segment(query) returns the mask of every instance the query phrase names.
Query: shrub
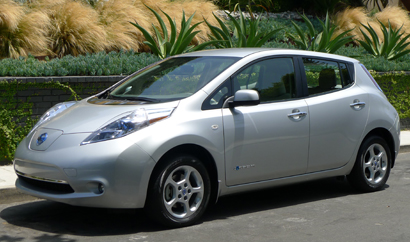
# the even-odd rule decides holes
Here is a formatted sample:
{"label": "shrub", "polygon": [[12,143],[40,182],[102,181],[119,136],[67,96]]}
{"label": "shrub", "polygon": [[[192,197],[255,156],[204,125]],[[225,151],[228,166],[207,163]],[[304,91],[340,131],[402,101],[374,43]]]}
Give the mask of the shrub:
{"label": "shrub", "polygon": [[270,41],[271,42],[267,42],[263,45],[261,46],[264,48],[274,48],[291,49],[295,49],[297,48],[293,45],[289,43],[284,42]]}
{"label": "shrub", "polygon": [[322,26],[323,31],[319,33],[314,27],[311,21],[305,15],[301,15],[301,16],[309,30],[307,36],[305,33],[296,23],[292,21],[293,26],[297,32],[299,38],[289,33],[289,38],[293,40],[297,47],[304,50],[309,50],[329,53],[333,53],[346,44],[352,41],[352,36],[346,36],[351,30],[345,31],[336,35],[335,32],[336,26],[331,24],[328,14],[326,16],[325,23],[319,20]]}
{"label": "shrub", "polygon": [[132,0],[111,0],[109,1],[100,1],[95,4],[95,8],[99,15],[99,22],[103,25],[107,35],[107,44],[106,51],[118,51],[122,49],[127,50],[143,50],[143,44],[144,38],[140,31],[139,31],[128,23],[133,22],[137,20],[139,24],[145,28],[151,27],[149,16],[144,9],[139,8],[134,5]]}
{"label": "shrub", "polygon": [[255,10],[260,11],[273,11],[274,9],[279,10],[278,1],[274,1],[276,2],[274,4],[272,0],[243,0],[235,0],[237,1],[231,0],[214,0],[214,3],[219,6],[220,6],[221,9],[225,9],[230,11],[234,10],[237,4],[240,6],[245,6],[254,7]]}
{"label": "shrub", "polygon": [[48,30],[50,26],[50,20],[47,15],[41,11],[31,10],[14,2],[11,0],[5,0],[0,2],[0,57],[7,57],[16,58],[20,56],[27,56],[29,52],[39,54],[47,53],[47,46],[49,42],[48,34]]}
{"label": "shrub", "polygon": [[53,15],[51,35],[52,41],[51,48],[58,57],[61,57],[68,54],[76,56],[82,54],[99,52],[104,50],[108,46],[106,33],[103,27],[99,24],[97,12],[91,7],[82,3],[68,0],[61,5],[53,6],[54,13]]}
{"label": "shrub", "polygon": [[393,7],[389,6],[384,9],[380,12],[376,13],[373,17],[375,19],[381,22],[384,26],[388,26],[390,22],[390,24],[394,29],[398,29],[401,28],[403,32],[410,33],[410,23],[409,12],[404,9],[400,7]]}
{"label": "shrub", "polygon": [[[364,39],[360,30],[361,23],[367,23],[373,26],[375,25],[372,21],[367,15],[365,8],[357,7],[359,8],[348,8],[343,11],[337,13],[334,18],[335,25],[337,26],[335,33],[338,34],[349,30],[353,30],[347,34],[354,36],[355,39],[364,40]],[[381,36],[382,34],[380,30],[378,30],[378,36]]]}
{"label": "shrub", "polygon": [[348,34],[354,36],[355,40],[366,41],[364,35],[363,37],[362,31],[367,34],[371,34],[367,29],[362,27],[362,24],[371,27],[380,40],[384,38],[382,29],[379,23],[380,21],[384,26],[388,26],[390,21],[391,26],[395,29],[401,28],[403,33],[410,33],[410,20],[408,16],[408,11],[405,10],[399,7],[388,7],[371,17],[367,16],[370,14],[363,8],[349,8],[335,15],[335,23],[338,27],[337,32],[339,33],[345,31],[349,29],[354,29]]}
{"label": "shrub", "polygon": [[[183,13],[189,16],[194,16],[192,20],[192,24],[196,24],[202,22],[204,17],[206,19],[211,23],[216,24],[216,20],[213,20],[212,13],[218,9],[211,1],[207,0],[176,0],[172,1],[166,0],[135,0],[135,6],[140,9],[145,10],[146,8],[144,4],[157,12],[163,19],[167,17],[162,13],[161,9],[166,11],[170,15],[172,20],[178,22],[182,21]],[[210,31],[206,25],[200,23],[195,29],[196,31],[200,31],[193,39],[191,44],[196,45],[200,44],[209,40],[208,35]],[[150,23],[154,23],[156,19],[155,15],[150,11],[143,11],[148,14]],[[172,27],[170,25],[167,20],[165,24],[168,30]],[[136,19],[131,22],[140,21]],[[157,25],[155,26],[158,28],[161,26]]]}
{"label": "shrub", "polygon": [[175,20],[172,20],[170,16],[161,10],[162,13],[166,16],[171,27],[171,31],[169,36],[165,23],[157,12],[151,8],[147,6],[148,9],[153,12],[157,19],[161,28],[162,34],[158,28],[153,25],[152,26],[155,32],[154,39],[149,32],[136,22],[137,23],[130,23],[141,31],[146,39],[148,40],[143,42],[149,47],[153,53],[162,59],[171,56],[183,53],[192,50],[192,51],[204,49],[207,46],[211,44],[217,41],[205,42],[195,47],[189,45],[192,41],[192,40],[200,31],[192,31],[201,23],[196,23],[191,26],[191,22],[194,16],[195,15],[191,15],[186,21],[184,11],[182,17],[180,30],[178,34]]}
{"label": "shrub", "polygon": [[101,52],[93,54],[82,55],[75,57],[68,55],[61,58],[57,58],[46,61],[40,61],[31,56],[27,58],[11,59],[6,59],[0,60],[0,76],[59,76],[72,75],[72,76],[83,75],[89,76],[104,75],[128,75],[142,68],[159,60],[159,58],[151,54],[145,53],[137,53],[133,51],[121,51],[119,52],[111,52],[107,54],[105,52]]}
{"label": "shrub", "polygon": [[29,97],[27,100],[21,100],[17,98],[17,93],[31,88],[56,88],[69,91],[76,100],[77,94],[68,86],[57,82],[39,83],[23,83],[16,81],[10,82],[0,81],[0,90],[8,90],[0,92],[0,162],[5,160],[10,162],[13,158],[15,150],[20,142],[28,133],[34,125],[36,121],[32,116],[32,104]]}
{"label": "shrub", "polygon": [[[142,42],[146,39],[137,29],[130,26],[129,22],[136,22],[153,34],[149,29],[156,16],[149,11],[145,11],[145,4],[158,12],[162,9],[167,9],[172,19],[181,20],[184,11],[193,16],[192,23],[196,24],[201,22],[203,18],[208,18],[211,23],[216,23],[211,14],[218,8],[211,2],[207,0],[174,1],[162,0],[155,1],[149,0],[110,0],[106,1],[90,0],[20,0],[18,4],[11,0],[1,0],[0,5],[0,57],[8,57],[17,58],[21,56],[26,56],[30,53],[36,55],[54,55],[61,57],[68,54],[76,56],[81,54],[94,53],[101,51],[118,51],[122,49],[127,50],[150,51]],[[211,31],[204,25],[197,25],[198,34],[194,36],[191,44],[196,45],[206,42]],[[167,22],[167,29],[171,27]],[[165,16],[160,12],[161,17]]]}
{"label": "shrub", "polygon": [[233,34],[231,34],[231,31],[225,23],[221,19],[214,15],[215,18],[218,22],[221,28],[216,27],[211,24],[206,20],[205,21],[212,33],[209,37],[216,42],[216,48],[230,48],[237,47],[235,48],[248,47],[261,47],[265,43],[276,33],[283,28],[275,29],[267,33],[259,31],[259,24],[261,19],[261,15],[256,19],[251,19],[247,20],[239,8],[240,17],[238,22],[235,18],[228,14],[228,16],[233,24]]}
{"label": "shrub", "polygon": [[392,104],[399,114],[400,119],[410,118],[410,76],[403,73],[395,73],[381,74],[383,75],[372,73],[373,76],[378,83],[389,100],[390,103]]}
{"label": "shrub", "polygon": [[365,41],[358,40],[361,45],[371,54],[376,57],[383,57],[389,60],[393,60],[410,53],[410,50],[406,50],[406,48],[410,43],[410,42],[406,43],[407,39],[410,39],[410,34],[406,35],[403,38],[403,33],[400,34],[401,28],[395,30],[389,22],[388,29],[383,23],[379,22],[382,29],[383,37],[380,41],[375,31],[370,25],[368,26],[362,25],[370,33],[371,39],[362,29],[361,31],[365,39]]}

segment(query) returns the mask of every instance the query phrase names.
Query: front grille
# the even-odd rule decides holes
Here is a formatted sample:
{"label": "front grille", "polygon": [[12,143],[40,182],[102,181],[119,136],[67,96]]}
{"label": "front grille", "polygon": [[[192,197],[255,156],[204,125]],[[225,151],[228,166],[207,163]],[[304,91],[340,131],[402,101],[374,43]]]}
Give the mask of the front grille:
{"label": "front grille", "polygon": [[65,194],[74,193],[74,191],[70,185],[68,184],[62,184],[44,181],[29,178],[19,175],[18,174],[19,179],[30,186],[31,189],[36,190],[43,192],[48,192],[61,194]]}

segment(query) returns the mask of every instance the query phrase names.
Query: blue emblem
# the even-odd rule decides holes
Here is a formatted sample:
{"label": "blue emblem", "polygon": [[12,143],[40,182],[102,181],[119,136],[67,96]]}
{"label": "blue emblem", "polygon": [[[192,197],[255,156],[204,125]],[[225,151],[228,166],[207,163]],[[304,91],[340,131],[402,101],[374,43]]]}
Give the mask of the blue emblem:
{"label": "blue emblem", "polygon": [[39,137],[38,137],[36,142],[37,146],[41,145],[44,141],[45,142],[48,137],[48,134],[46,133],[41,134]]}

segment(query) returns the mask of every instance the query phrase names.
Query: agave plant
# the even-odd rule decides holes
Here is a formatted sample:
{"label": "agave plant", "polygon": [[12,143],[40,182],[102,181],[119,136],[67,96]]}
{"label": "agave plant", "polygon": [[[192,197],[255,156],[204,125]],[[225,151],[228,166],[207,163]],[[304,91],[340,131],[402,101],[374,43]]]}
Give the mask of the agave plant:
{"label": "agave plant", "polygon": [[380,41],[374,29],[370,25],[366,26],[362,24],[363,27],[367,30],[371,37],[371,39],[361,28],[360,30],[364,37],[365,41],[359,40],[358,41],[367,51],[375,57],[379,57],[380,56],[385,58],[388,60],[393,60],[403,56],[410,53],[410,50],[405,48],[410,44],[410,42],[405,42],[410,38],[410,34],[406,35],[403,38],[404,33],[400,33],[402,27],[395,29],[391,27],[390,20],[388,23],[388,28],[381,22],[379,21],[383,35],[383,40]]}
{"label": "agave plant", "polygon": [[[259,23],[261,18],[261,14],[257,19],[251,19],[247,21],[240,9],[238,7],[240,15],[239,22],[233,17],[229,14],[227,15],[234,24],[234,31],[232,35],[229,27],[219,18],[214,14],[213,14],[220,26],[220,28],[212,25],[205,19],[204,20],[210,29],[213,34],[209,36],[211,40],[217,41],[216,48],[253,47],[260,47],[270,39],[274,34],[283,29],[284,28],[279,28],[274,30],[267,33],[259,32]],[[249,22],[249,30],[247,27],[247,22]]]}
{"label": "agave plant", "polygon": [[160,15],[153,9],[145,5],[155,16],[157,19],[161,28],[162,32],[153,24],[152,25],[153,29],[155,33],[154,37],[145,29],[136,22],[131,24],[133,25],[141,31],[146,39],[145,44],[148,45],[151,50],[154,54],[158,56],[162,59],[171,56],[183,53],[189,51],[203,50],[206,46],[219,42],[217,41],[211,41],[205,42],[194,47],[195,46],[190,45],[193,39],[200,31],[193,31],[201,22],[194,24],[190,27],[193,18],[195,13],[190,16],[187,21],[185,18],[185,12],[183,12],[179,34],[178,34],[175,20],[172,20],[170,16],[161,10],[168,20],[170,24],[171,30],[170,36],[164,22]]}
{"label": "agave plant", "polygon": [[292,20],[292,24],[297,32],[298,37],[288,33],[288,37],[296,44],[296,46],[300,49],[316,51],[320,52],[333,53],[346,44],[353,41],[353,36],[346,36],[352,29],[343,32],[334,37],[334,33],[336,29],[336,26],[330,23],[329,15],[327,13],[326,16],[325,23],[319,19],[321,26],[322,24],[323,31],[319,33],[314,27],[312,23],[305,14],[299,16],[301,16],[307,26],[308,30],[307,36],[302,29],[294,22]]}

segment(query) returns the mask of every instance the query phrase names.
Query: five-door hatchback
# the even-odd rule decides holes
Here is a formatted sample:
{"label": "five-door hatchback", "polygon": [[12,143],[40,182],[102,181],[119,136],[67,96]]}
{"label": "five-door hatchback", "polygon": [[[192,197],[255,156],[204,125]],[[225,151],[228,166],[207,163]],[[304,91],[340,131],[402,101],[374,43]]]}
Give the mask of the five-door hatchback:
{"label": "five-door hatchback", "polygon": [[168,58],[147,67],[129,76],[103,92],[78,102],[69,102],[58,104],[45,113],[38,123],[20,144],[15,154],[14,167],[18,176],[16,187],[25,193],[38,197],[79,206],[115,208],[145,208],[152,218],[168,226],[175,227],[193,224],[201,217],[209,203],[214,203],[219,196],[334,176],[346,176],[352,185],[363,191],[380,190],[386,182],[399,150],[399,116],[387,100],[381,89],[363,65],[354,59],[324,53],[279,49],[245,48],[201,51]]}

